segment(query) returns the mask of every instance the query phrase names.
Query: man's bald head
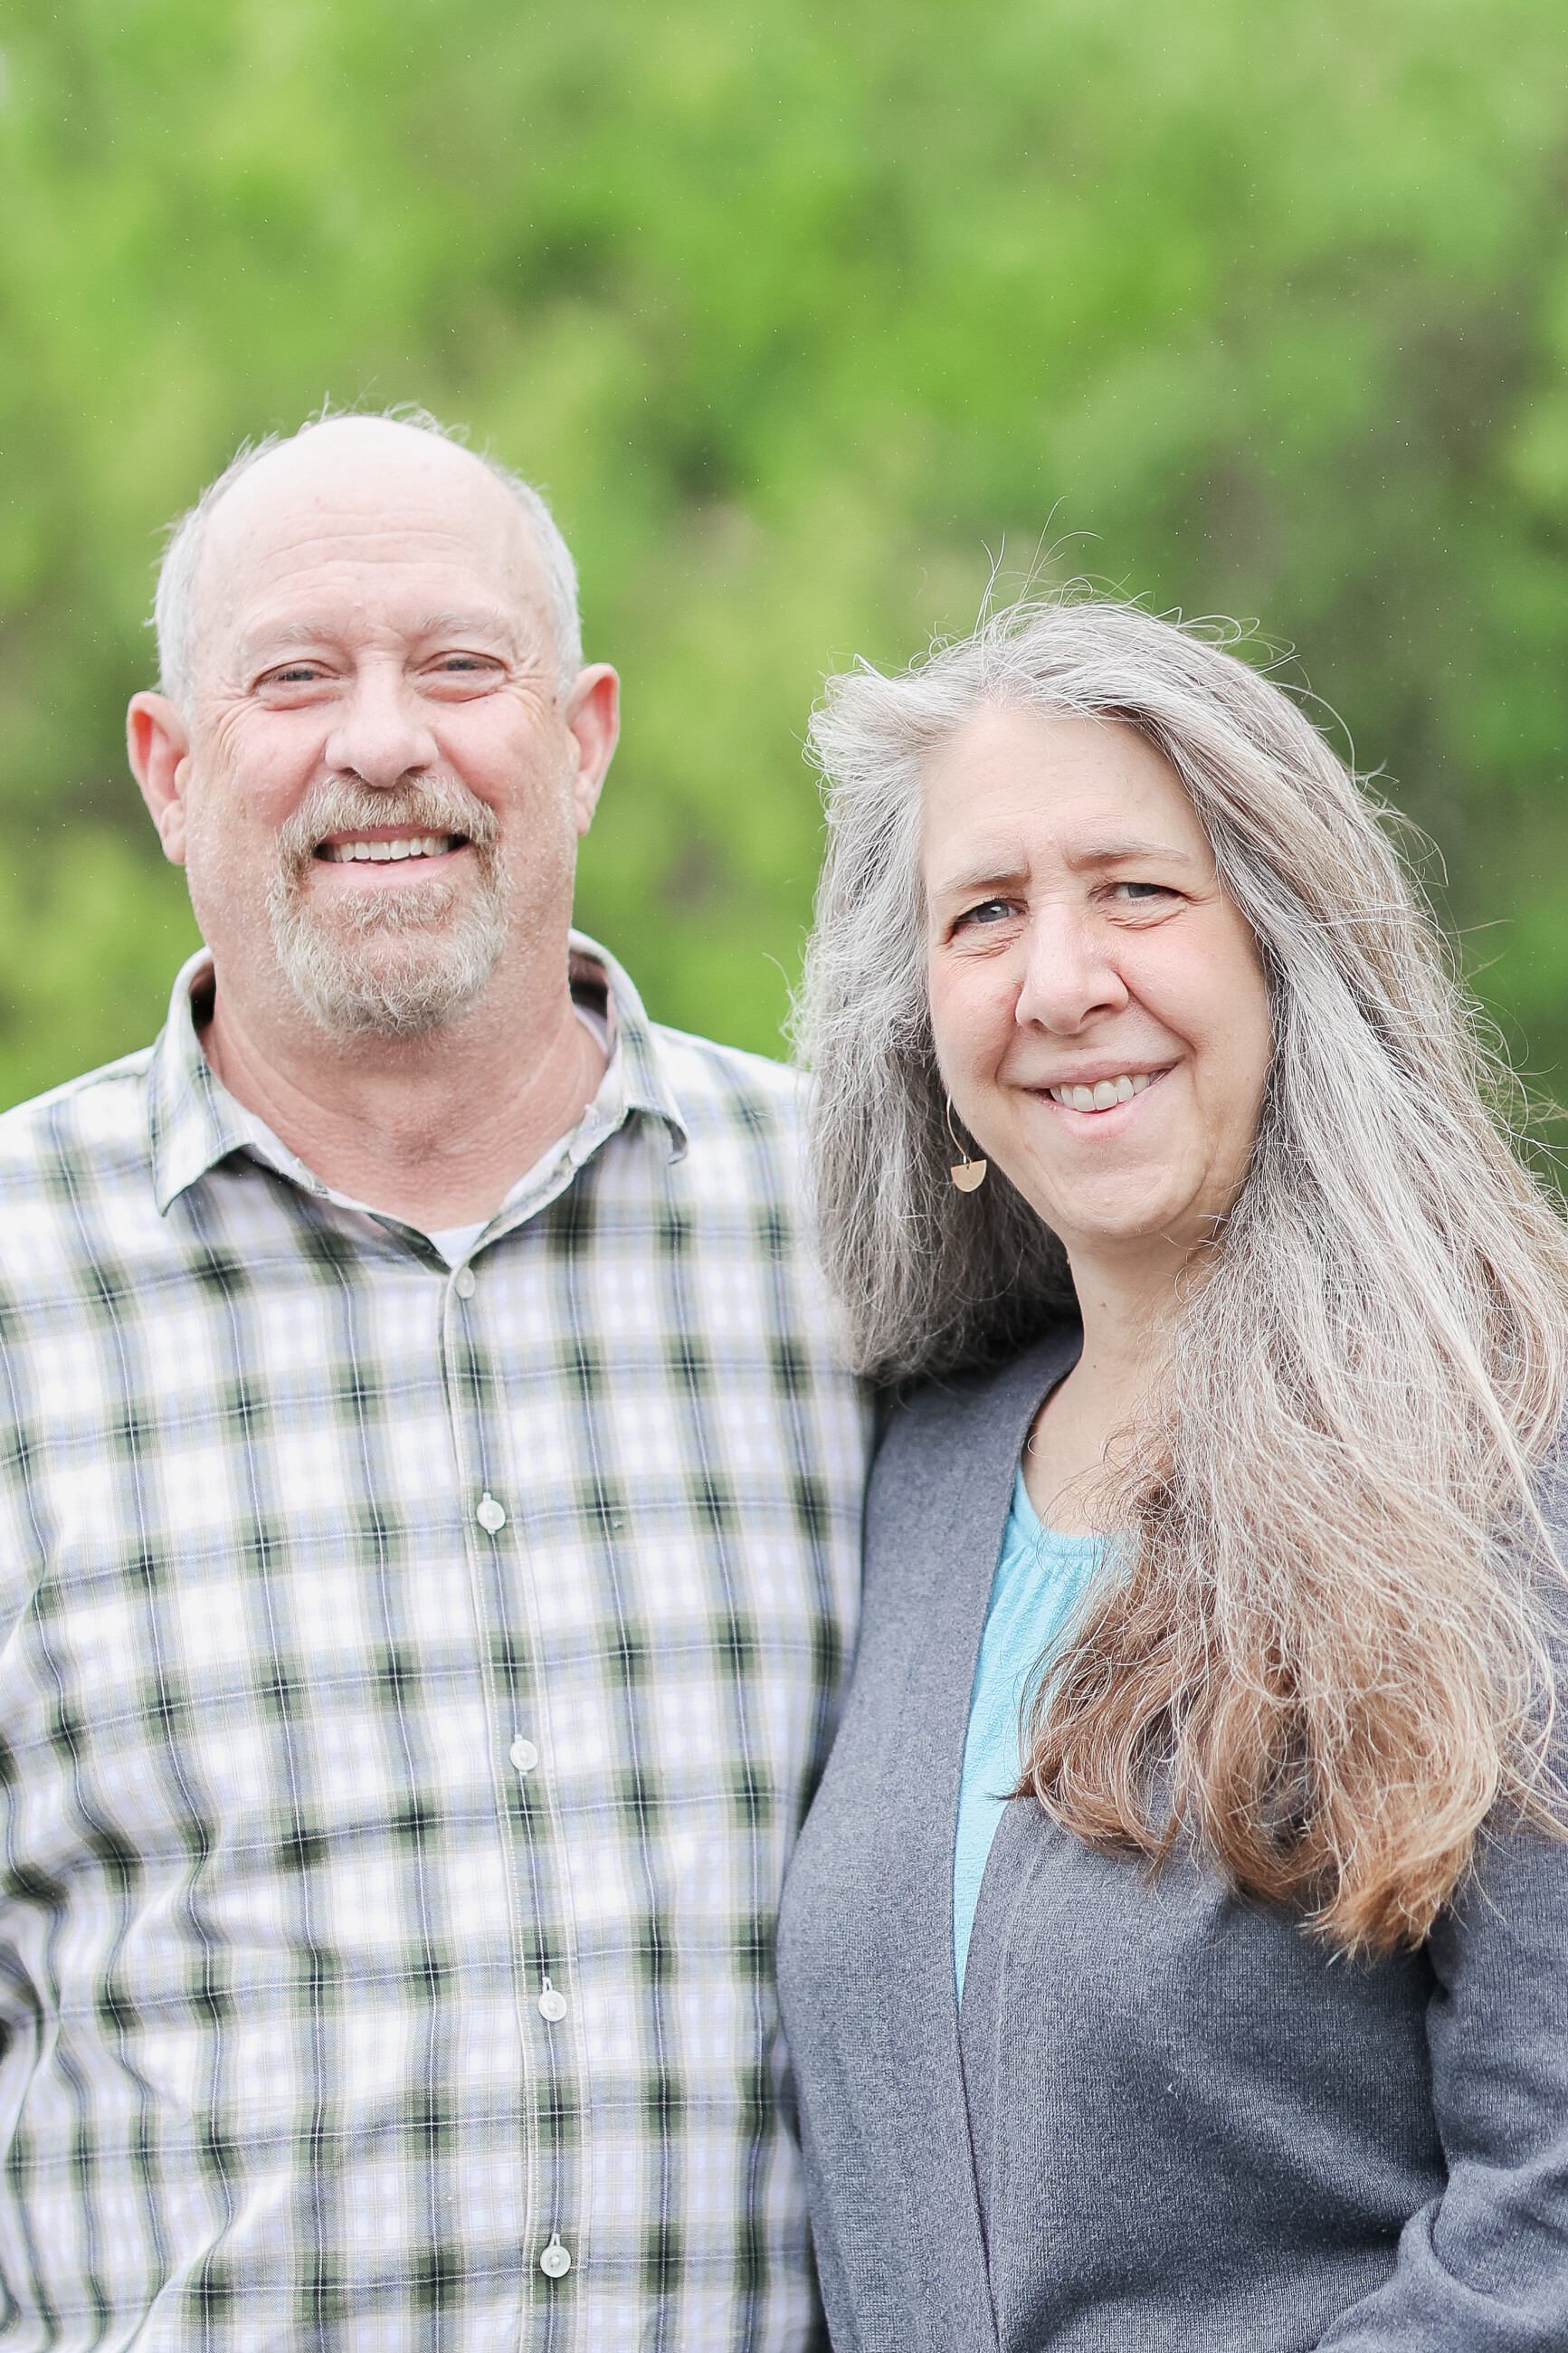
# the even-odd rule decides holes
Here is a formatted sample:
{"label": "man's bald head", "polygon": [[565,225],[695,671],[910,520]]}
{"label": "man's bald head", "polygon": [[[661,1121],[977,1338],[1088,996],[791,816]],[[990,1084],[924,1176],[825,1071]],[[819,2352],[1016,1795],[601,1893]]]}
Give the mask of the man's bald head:
{"label": "man's bald head", "polygon": [[[206,561],[213,514],[245,483],[244,509],[262,502],[268,473],[279,477],[276,489],[308,488],[310,477],[362,471],[383,461],[395,480],[397,456],[416,460],[421,474],[451,470],[454,480],[472,496],[475,476],[482,474],[506,492],[510,504],[499,526],[503,531],[514,517],[524,532],[522,564],[532,572],[554,641],[558,686],[567,688],[581,668],[582,651],[575,565],[543,498],[531,484],[488,456],[475,454],[424,410],[404,409],[380,417],[322,416],[286,438],[274,435],[244,448],[172,530],[159,575],[155,611],[162,690],[187,712],[195,691],[205,615],[215,593],[214,565]],[[231,508],[224,522],[241,528],[245,514]],[[210,551],[221,562],[226,551],[221,543]]]}

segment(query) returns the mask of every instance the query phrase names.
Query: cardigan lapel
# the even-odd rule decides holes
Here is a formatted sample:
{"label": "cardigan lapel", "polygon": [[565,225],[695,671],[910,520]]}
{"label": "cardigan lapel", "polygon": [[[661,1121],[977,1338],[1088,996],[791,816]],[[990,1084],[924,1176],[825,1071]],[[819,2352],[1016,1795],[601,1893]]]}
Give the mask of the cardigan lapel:
{"label": "cardigan lapel", "polygon": [[[928,2293],[947,2306],[949,2343],[956,2353],[994,2353],[996,2346],[962,2069],[953,1947],[952,1879],[959,1793],[973,1674],[1021,1449],[1039,1404],[1079,1358],[1082,1335],[1075,1324],[1054,1334],[986,1381],[943,1397],[939,1454],[933,1461],[916,1409],[908,1417],[906,1442],[921,1454],[920,1486],[949,1506],[932,1512],[919,1546],[925,1556],[907,1585],[910,1608],[926,1605],[904,1703],[896,1772],[924,1796],[929,1831],[909,1857],[910,1947],[891,2027],[891,2054],[909,2105],[903,2156],[916,2213],[948,2220],[928,2253]],[[889,1445],[886,1470],[898,1477],[900,1447]]]}

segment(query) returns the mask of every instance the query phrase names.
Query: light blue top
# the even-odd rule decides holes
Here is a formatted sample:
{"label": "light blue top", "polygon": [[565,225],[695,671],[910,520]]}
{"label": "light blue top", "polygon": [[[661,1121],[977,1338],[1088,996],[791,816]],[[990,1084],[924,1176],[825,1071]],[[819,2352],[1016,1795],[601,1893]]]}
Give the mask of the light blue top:
{"label": "light blue top", "polygon": [[1064,1535],[1044,1527],[1028,1498],[1020,1464],[994,1577],[973,1685],[960,1792],[953,1873],[953,1927],[957,1987],[961,2000],[970,1936],[985,1866],[1005,1803],[1021,1775],[1020,1710],[1033,1672],[1072,1613],[1099,1566],[1103,1546],[1096,1537]]}

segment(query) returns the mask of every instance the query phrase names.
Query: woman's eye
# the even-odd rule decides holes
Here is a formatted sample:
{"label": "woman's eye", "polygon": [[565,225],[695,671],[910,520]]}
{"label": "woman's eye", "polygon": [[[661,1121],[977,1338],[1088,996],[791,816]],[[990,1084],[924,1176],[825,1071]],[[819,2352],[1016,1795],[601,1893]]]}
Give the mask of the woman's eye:
{"label": "woman's eye", "polygon": [[1006,920],[1013,913],[1012,902],[997,899],[985,902],[968,911],[960,920],[962,923],[973,923],[986,924]]}
{"label": "woman's eye", "polygon": [[1167,887],[1150,882],[1133,881],[1121,881],[1113,886],[1113,895],[1123,897],[1124,902],[1145,902],[1150,900],[1172,895]]}

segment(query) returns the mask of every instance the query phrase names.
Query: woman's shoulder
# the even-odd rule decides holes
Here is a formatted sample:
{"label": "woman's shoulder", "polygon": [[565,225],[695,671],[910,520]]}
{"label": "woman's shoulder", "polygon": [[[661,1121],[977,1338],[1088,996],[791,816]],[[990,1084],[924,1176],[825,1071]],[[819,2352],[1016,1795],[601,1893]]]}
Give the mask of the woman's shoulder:
{"label": "woman's shoulder", "polygon": [[1083,1343],[1079,1324],[1064,1320],[1008,1360],[934,1375],[903,1386],[885,1398],[868,1502],[868,1533],[891,1520],[927,1521],[935,1501],[961,1490],[982,1494],[992,1489],[1011,1493],[1013,1473],[1023,1442],[1042,1398],[1075,1363]]}
{"label": "woman's shoulder", "polygon": [[918,1443],[945,1429],[972,1426],[1012,1410],[1015,1399],[1032,1394],[1041,1396],[1075,1363],[1082,1346],[1082,1328],[1076,1317],[1065,1317],[1052,1324],[1026,1348],[1009,1356],[913,1377],[884,1392],[879,1424],[884,1442]]}

